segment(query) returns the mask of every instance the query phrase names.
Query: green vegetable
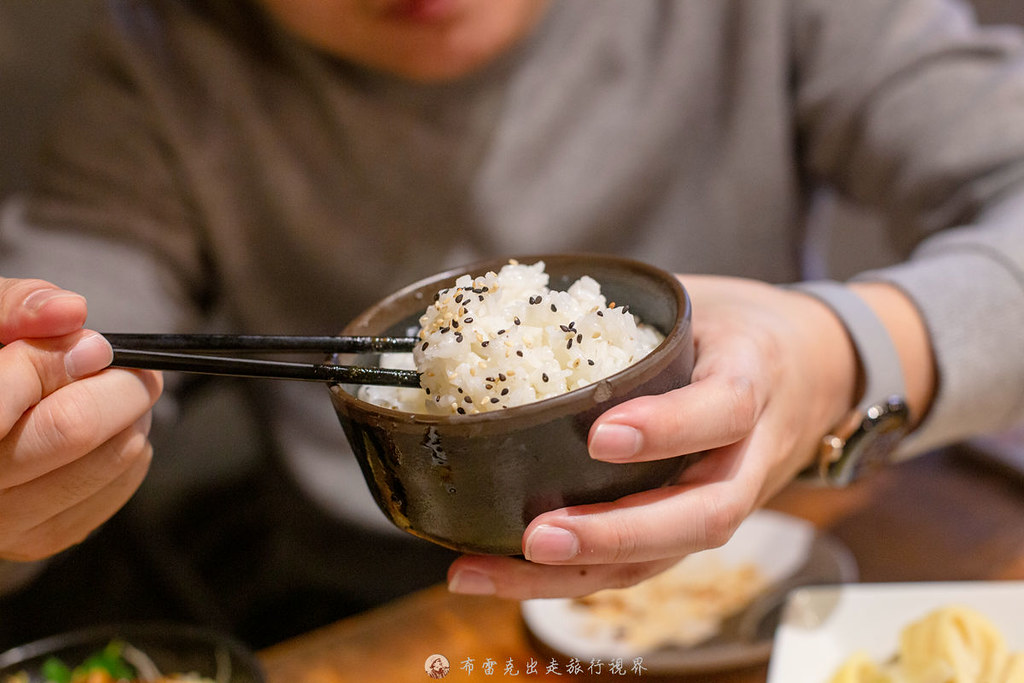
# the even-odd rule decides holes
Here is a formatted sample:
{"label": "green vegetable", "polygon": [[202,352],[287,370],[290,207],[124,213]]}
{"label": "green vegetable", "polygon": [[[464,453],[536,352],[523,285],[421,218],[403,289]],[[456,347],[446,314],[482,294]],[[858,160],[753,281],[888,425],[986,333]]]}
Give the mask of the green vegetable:
{"label": "green vegetable", "polygon": [[50,657],[45,660],[41,668],[41,672],[45,680],[50,683],[70,683],[72,676],[72,671],[64,662],[55,657]]}
{"label": "green vegetable", "polygon": [[[106,671],[116,680],[123,679],[131,679],[135,677],[135,670],[123,660],[122,655],[125,643],[115,640],[110,643],[102,650],[90,656],[74,669],[73,674],[86,673],[99,670]],[[66,683],[63,681],[54,681],[54,683]]]}

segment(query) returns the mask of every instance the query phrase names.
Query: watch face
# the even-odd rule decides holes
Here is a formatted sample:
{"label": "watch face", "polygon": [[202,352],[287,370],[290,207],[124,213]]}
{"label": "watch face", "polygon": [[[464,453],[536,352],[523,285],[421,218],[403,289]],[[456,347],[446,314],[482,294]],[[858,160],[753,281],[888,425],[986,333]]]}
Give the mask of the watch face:
{"label": "watch face", "polygon": [[868,408],[859,427],[847,440],[843,449],[843,454],[830,476],[837,485],[846,485],[868,470],[877,468],[889,462],[892,454],[908,430],[909,410],[901,397],[893,396]]}

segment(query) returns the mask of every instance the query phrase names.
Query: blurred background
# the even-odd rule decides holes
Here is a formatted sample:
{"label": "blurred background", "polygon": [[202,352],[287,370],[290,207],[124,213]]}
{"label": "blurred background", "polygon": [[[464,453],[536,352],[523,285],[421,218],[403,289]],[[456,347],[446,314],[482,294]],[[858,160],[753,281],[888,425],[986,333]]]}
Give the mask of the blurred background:
{"label": "blurred background", "polygon": [[[275,491],[265,472],[270,459],[256,408],[251,405],[244,381],[210,380],[193,383],[183,404],[161,408],[179,411],[180,425],[171,433],[154,433],[157,452],[149,478],[130,504],[88,541],[54,558],[31,584],[15,594],[0,598],[0,650],[61,630],[116,620],[184,620],[231,631],[257,649],[366,607],[324,595],[277,591],[268,583],[240,592],[237,584],[253,574],[253,568],[240,564],[275,550],[275,540],[268,535],[273,520],[266,520]],[[100,0],[0,0],[0,199],[6,199],[25,187],[30,160],[70,74],[80,33],[103,4]],[[838,277],[891,260],[879,218],[823,193],[815,204],[816,270]],[[991,463],[1024,471],[1024,432],[976,443],[979,455]],[[1018,0],[974,0],[983,23],[1024,23],[1024,4]],[[834,267],[832,254],[843,253],[843,268]]]}

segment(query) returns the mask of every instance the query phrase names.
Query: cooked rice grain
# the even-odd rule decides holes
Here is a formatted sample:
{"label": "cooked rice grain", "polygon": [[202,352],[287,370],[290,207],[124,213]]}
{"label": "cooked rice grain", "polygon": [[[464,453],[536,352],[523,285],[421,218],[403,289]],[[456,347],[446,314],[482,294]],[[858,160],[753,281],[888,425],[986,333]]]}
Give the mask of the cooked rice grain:
{"label": "cooked rice grain", "polygon": [[652,351],[664,337],[653,327],[639,323],[627,308],[605,300],[597,281],[585,275],[563,292],[548,289],[549,278],[542,261],[528,266],[511,261],[497,273],[460,277],[452,288],[441,290],[420,319],[420,343],[412,354],[389,354],[381,363],[391,367],[416,368],[421,374],[421,390],[365,386],[360,393],[362,399],[387,407],[412,412],[440,414],[472,414],[508,408],[559,395],[591,384],[631,365]]}

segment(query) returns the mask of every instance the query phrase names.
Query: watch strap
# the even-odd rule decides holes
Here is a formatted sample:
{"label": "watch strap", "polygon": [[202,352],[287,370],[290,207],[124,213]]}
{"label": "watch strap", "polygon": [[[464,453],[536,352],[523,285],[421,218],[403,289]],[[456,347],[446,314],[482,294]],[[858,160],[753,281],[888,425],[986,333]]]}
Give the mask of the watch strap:
{"label": "watch strap", "polygon": [[823,437],[817,466],[811,474],[833,485],[844,485],[849,483],[858,463],[851,463],[844,452],[847,440],[860,422],[880,405],[888,405],[896,396],[901,402],[906,393],[902,365],[896,348],[887,329],[872,308],[854,291],[842,284],[828,280],[816,280],[792,284],[788,288],[810,295],[830,308],[844,326],[859,358],[864,380],[863,394],[858,403],[844,421],[831,433]]}
{"label": "watch strap", "polygon": [[816,280],[794,284],[789,287],[812,296],[828,306],[837,316],[845,328],[859,357],[864,379],[864,393],[857,409],[862,411],[872,404],[892,395],[905,396],[905,389],[902,367],[897,350],[886,328],[872,308],[857,294],[845,285],[829,280]]}

